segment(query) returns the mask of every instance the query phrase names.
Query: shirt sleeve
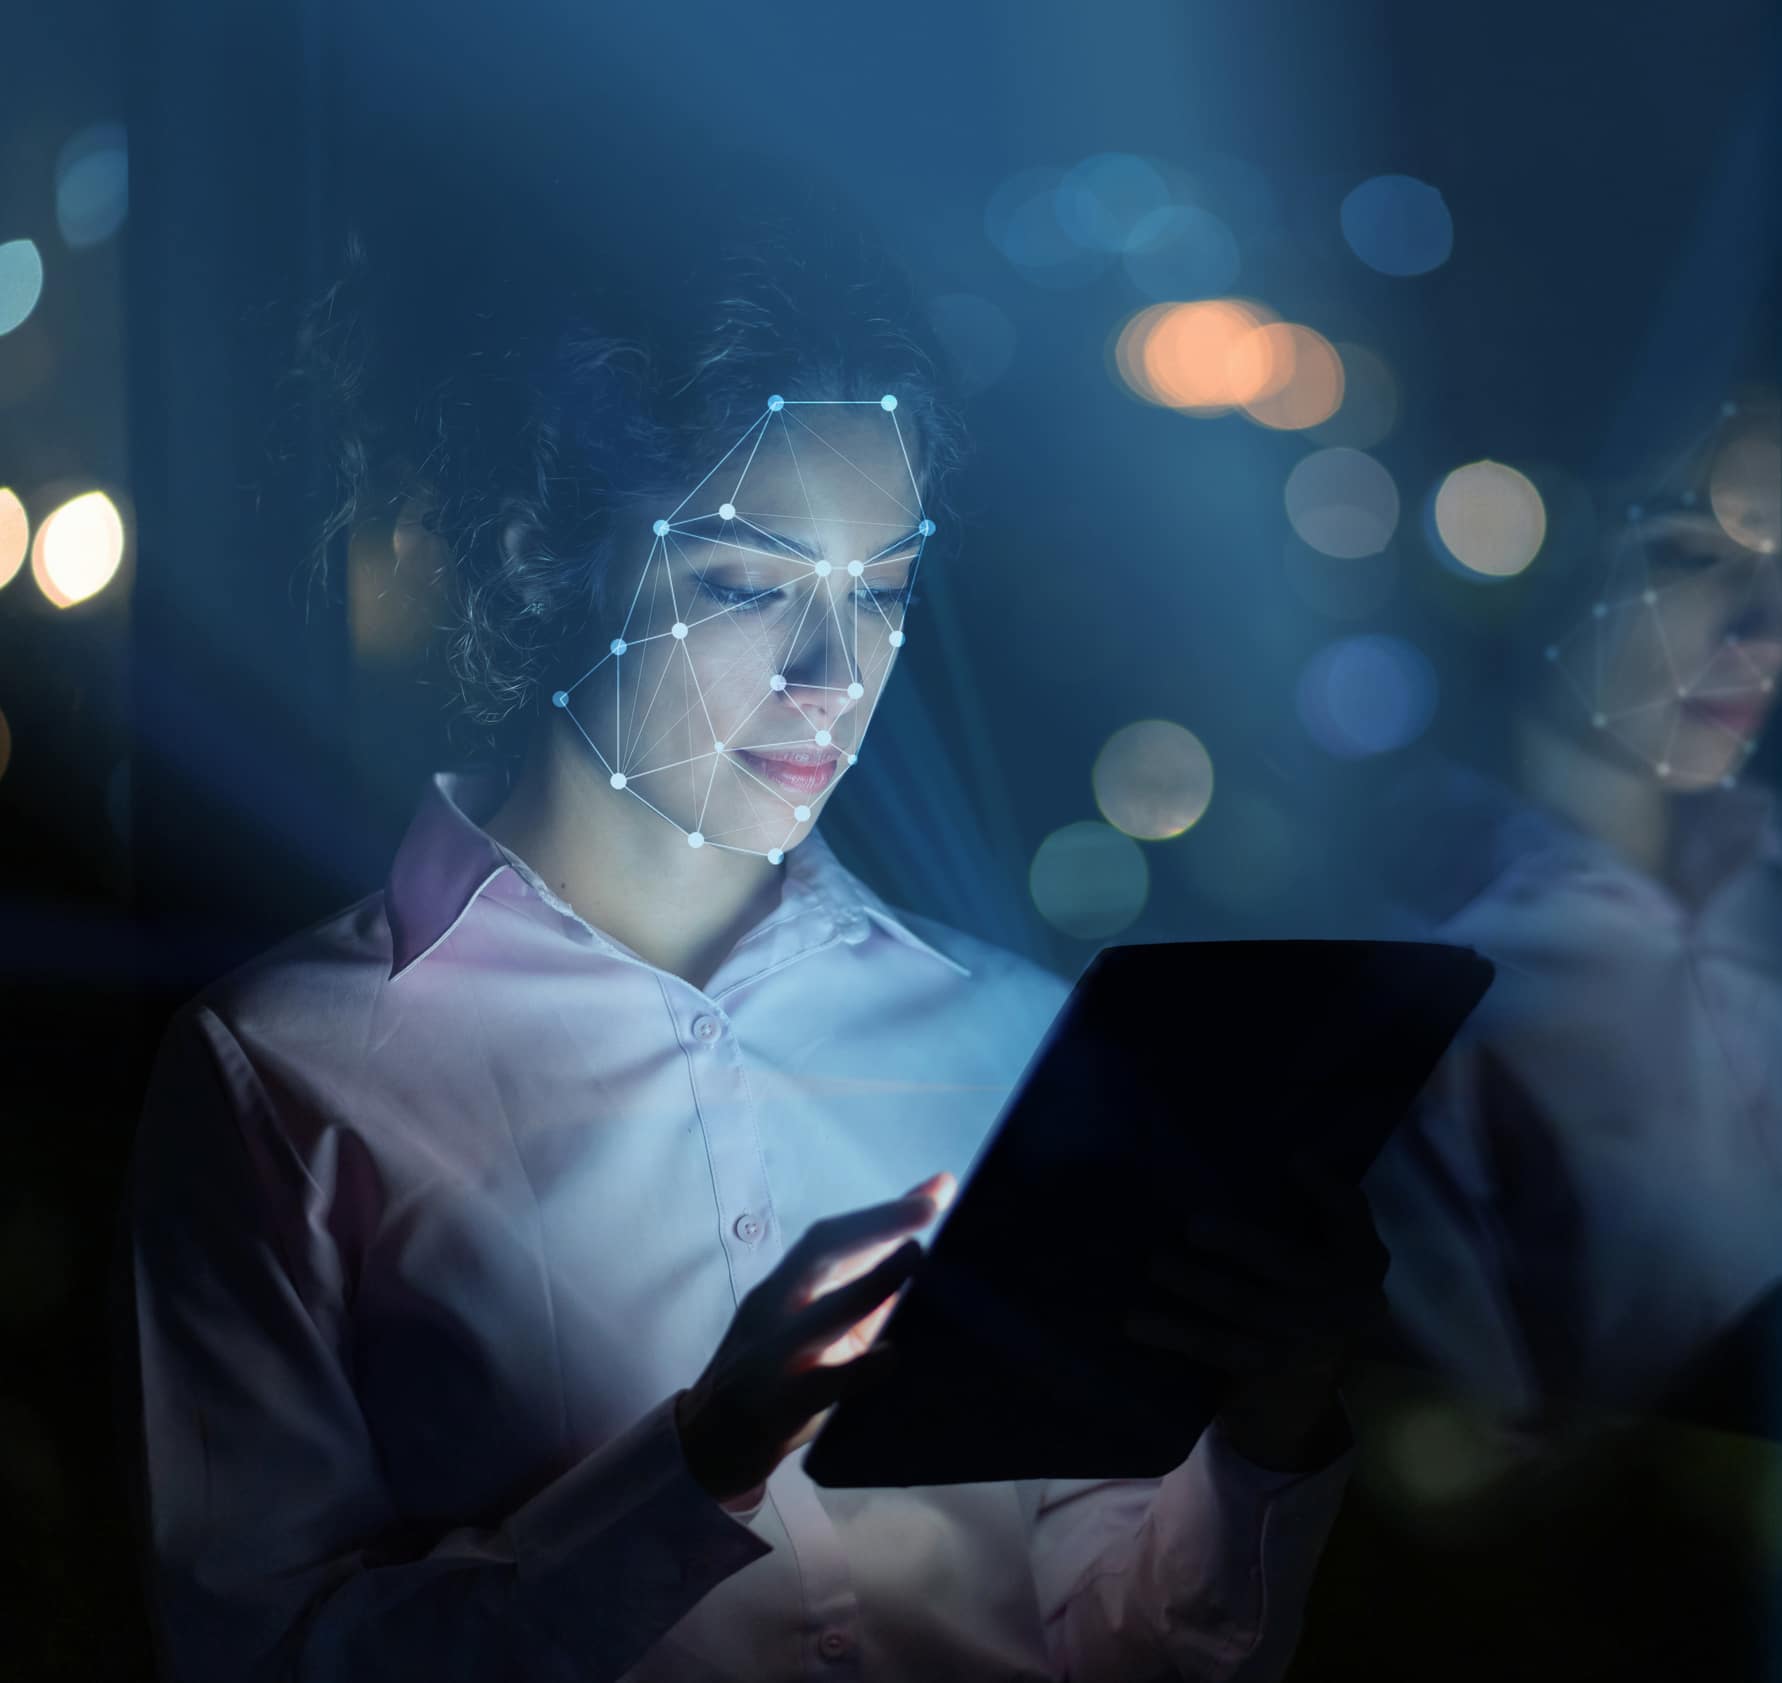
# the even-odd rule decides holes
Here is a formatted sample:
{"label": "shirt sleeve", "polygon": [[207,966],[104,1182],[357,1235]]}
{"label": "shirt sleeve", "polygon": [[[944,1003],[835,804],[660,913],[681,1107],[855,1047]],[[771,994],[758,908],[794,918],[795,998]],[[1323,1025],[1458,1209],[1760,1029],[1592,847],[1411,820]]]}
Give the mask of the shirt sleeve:
{"label": "shirt sleeve", "polygon": [[342,1357],[339,1259],[325,1224],[305,1215],[306,1168],[283,1135],[245,1053],[214,1013],[200,1006],[180,1015],[162,1047],[135,1146],[121,1262],[134,1462],[161,1672],[179,1683],[348,1683],[395,1678],[616,1679],[713,1586],[771,1549],[709,1497],[686,1468],[669,1398],[506,1514],[422,1528],[395,1510]]}
{"label": "shirt sleeve", "polygon": [[1033,1563],[1048,1650],[1056,1674],[1075,1683],[1271,1683],[1283,1674],[1297,1645],[1307,1594],[1353,1463],[1352,1447],[1321,1468],[1305,1473],[1268,1470],[1237,1455],[1214,1424],[1202,1436],[1187,1459],[1160,1480],[1048,1481],[1041,1489],[1033,1535]]}

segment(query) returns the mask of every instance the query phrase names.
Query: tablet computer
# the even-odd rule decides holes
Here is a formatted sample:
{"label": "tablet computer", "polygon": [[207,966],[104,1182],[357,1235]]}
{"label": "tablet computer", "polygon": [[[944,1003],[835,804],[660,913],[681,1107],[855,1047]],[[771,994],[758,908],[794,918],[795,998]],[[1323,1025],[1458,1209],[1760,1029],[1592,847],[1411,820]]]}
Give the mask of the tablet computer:
{"label": "tablet computer", "polygon": [[879,1335],[901,1352],[896,1369],[871,1391],[839,1403],[805,1452],[805,1471],[820,1486],[899,1486],[1036,1478],[1157,1477],[1183,1461],[1217,1410],[1220,1379],[1183,1356],[1138,1345],[1121,1330],[1152,1239],[1201,1209],[1269,1225],[1289,1220],[1284,1164],[1291,1154],[1358,1182],[1490,982],[1494,967],[1470,948],[1431,943],[1331,940],[1135,944],[1104,948],[1086,968],[1031,1059]]}

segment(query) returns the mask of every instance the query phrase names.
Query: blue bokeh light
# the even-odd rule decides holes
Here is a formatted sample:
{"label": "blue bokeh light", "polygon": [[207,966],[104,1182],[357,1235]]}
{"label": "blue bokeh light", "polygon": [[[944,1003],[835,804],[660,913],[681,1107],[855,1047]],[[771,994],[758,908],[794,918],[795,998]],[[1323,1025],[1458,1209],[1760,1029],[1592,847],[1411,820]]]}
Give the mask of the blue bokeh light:
{"label": "blue bokeh light", "polygon": [[73,136],[60,150],[55,171],[55,204],[58,227],[66,245],[77,250],[99,245],[117,233],[128,211],[128,164],[125,131],[121,124],[108,122],[92,125]]}
{"label": "blue bokeh light", "polygon": [[1161,173],[1144,159],[1125,153],[1103,153],[1085,159],[1065,174],[1056,189],[1054,201],[1057,222],[1067,237],[1085,250],[1117,254],[1127,249],[1136,229],[1149,217],[1170,203],[1170,190]]}
{"label": "blue bokeh light", "polygon": [[27,238],[0,243],[0,336],[13,331],[29,317],[39,301],[43,288],[44,272],[41,256],[35,243]]}
{"label": "blue bokeh light", "polygon": [[1156,300],[1215,297],[1230,290],[1239,276],[1241,261],[1237,241],[1230,228],[1213,213],[1192,205],[1167,205],[1149,214],[1133,227],[1123,255],[1128,275],[1141,292]]}
{"label": "blue bokeh light", "polygon": [[1403,748],[1423,733],[1434,713],[1438,687],[1434,669],[1420,651],[1402,639],[1382,634],[1367,634],[1334,641],[1313,655],[1302,671],[1297,688],[1298,715],[1310,738],[1326,751],[1341,758],[1362,758]]}
{"label": "blue bokeh light", "polygon": [[1058,192],[1064,176],[1057,169],[1027,169],[1010,176],[992,193],[985,212],[985,232],[992,245],[1028,280],[1050,287],[1070,287],[1085,284],[1103,272],[1109,259],[1107,252],[1086,248],[1070,238],[1058,220]]}
{"label": "blue bokeh light", "polygon": [[1363,182],[1344,197],[1339,213],[1344,238],[1361,261],[1382,274],[1405,277],[1424,274],[1442,265],[1452,253],[1453,220],[1439,190],[1407,175],[1380,175]]}

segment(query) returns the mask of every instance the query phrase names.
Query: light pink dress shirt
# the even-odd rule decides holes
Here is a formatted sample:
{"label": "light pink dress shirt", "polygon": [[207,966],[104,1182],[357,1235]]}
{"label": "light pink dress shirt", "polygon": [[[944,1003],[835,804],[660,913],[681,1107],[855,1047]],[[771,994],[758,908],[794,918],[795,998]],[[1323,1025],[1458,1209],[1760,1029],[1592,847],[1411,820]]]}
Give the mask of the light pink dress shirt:
{"label": "light pink dress shirt", "polygon": [[[701,1372],[744,1295],[813,1220],[892,1197],[939,1169],[962,1175],[1067,987],[1016,955],[887,907],[814,835],[787,857],[781,904],[738,942],[703,989],[653,966],[582,920],[476,825],[491,789],[441,776],[423,802],[383,889],[211,988],[180,1015],[165,1041],[135,1152],[130,1241],[153,1599],[165,1665],[183,1683],[348,1680],[756,1680],[1271,1679],[1284,1670],[1349,1459],[1299,1478],[1251,1466],[1211,1433],[1163,1480],[824,1491],[789,1457],[754,1510],[728,1513],[690,1477],[672,1420],[672,1397]],[[1043,1246],[1069,1210],[1034,1210],[1031,1242]]]}

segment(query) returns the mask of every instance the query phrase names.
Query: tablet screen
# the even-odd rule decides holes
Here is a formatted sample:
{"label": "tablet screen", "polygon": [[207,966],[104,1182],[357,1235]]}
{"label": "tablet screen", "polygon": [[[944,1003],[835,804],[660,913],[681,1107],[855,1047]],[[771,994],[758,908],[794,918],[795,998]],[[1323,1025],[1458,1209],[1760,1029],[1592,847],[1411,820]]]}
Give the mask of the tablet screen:
{"label": "tablet screen", "polygon": [[1491,980],[1492,965],[1470,949],[1430,943],[1351,941],[1251,941],[1106,947],[1087,967],[1027,1066],[911,1281],[879,1334],[900,1350],[898,1370],[874,1390],[838,1406],[806,1452],[805,1470],[819,1485],[882,1486],[1011,1479],[1157,1477],[1184,1459],[1219,1404],[1219,1379],[1186,1359],[1128,1341],[1120,1326],[1154,1235],[1204,1209],[1265,1225],[1290,1219],[1285,1164],[1291,1154],[1358,1181]]}

